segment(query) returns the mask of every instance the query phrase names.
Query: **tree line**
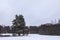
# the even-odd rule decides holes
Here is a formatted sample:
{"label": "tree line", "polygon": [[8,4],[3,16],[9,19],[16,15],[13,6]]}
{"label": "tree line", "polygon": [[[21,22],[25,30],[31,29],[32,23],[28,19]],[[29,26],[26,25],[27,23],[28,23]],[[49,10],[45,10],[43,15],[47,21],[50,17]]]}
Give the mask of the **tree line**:
{"label": "tree line", "polygon": [[51,24],[43,24],[39,26],[26,26],[26,23],[24,18],[23,15],[15,15],[15,19],[12,20],[12,26],[6,26],[0,25],[0,33],[12,33],[13,35],[18,34],[20,37],[21,33],[24,37],[24,35],[33,34],[38,34],[51,35],[56,35],[60,34],[60,24],[59,23],[55,24],[49,23]]}

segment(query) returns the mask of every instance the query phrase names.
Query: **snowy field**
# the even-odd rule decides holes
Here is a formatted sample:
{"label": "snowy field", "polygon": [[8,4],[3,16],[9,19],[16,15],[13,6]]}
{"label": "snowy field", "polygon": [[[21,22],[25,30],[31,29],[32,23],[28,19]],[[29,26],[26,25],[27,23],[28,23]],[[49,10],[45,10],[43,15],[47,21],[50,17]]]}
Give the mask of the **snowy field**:
{"label": "snowy field", "polygon": [[[60,40],[60,36],[52,36],[44,35],[34,34],[30,34],[27,36],[22,36],[10,37],[0,37],[0,40]],[[10,35],[11,35],[11,34],[10,33]]]}

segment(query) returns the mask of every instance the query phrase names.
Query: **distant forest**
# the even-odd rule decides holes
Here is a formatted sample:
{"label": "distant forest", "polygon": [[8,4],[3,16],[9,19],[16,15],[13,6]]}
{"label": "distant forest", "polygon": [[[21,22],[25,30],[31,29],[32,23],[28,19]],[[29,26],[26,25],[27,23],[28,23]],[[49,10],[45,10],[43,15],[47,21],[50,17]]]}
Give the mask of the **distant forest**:
{"label": "distant forest", "polygon": [[0,34],[3,33],[12,33],[14,37],[16,33],[17,34],[18,34],[19,37],[22,33],[24,35],[22,36],[30,34],[34,34],[47,35],[60,35],[60,21],[59,19],[58,23],[54,24],[52,23],[42,24],[39,26],[26,26],[26,23],[24,18],[23,15],[15,15],[15,19],[12,20],[12,25],[10,26],[6,26],[0,25]]}

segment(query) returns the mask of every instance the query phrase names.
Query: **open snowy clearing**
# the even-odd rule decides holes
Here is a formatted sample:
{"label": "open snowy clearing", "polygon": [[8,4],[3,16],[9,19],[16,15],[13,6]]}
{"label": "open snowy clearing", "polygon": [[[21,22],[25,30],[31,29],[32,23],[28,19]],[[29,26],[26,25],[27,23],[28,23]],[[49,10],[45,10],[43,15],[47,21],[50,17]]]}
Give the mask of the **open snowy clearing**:
{"label": "open snowy clearing", "polygon": [[[60,40],[60,36],[52,36],[44,35],[34,34],[30,34],[27,36],[22,36],[10,37],[0,37],[0,40]],[[10,33],[10,35],[11,35],[11,34]]]}

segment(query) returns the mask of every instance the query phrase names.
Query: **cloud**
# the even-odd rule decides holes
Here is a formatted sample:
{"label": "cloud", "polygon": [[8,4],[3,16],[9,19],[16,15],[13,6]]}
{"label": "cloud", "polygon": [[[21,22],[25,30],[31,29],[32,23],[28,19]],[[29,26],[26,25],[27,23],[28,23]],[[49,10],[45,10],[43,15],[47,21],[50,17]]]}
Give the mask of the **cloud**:
{"label": "cloud", "polygon": [[43,23],[50,22],[50,20],[57,19],[59,19],[60,17],[60,10],[59,12],[60,8],[60,0],[0,0],[0,17],[1,21],[0,19],[0,24],[11,25],[12,23],[10,22],[14,19],[14,15],[17,14],[23,14],[27,25],[38,25]]}

